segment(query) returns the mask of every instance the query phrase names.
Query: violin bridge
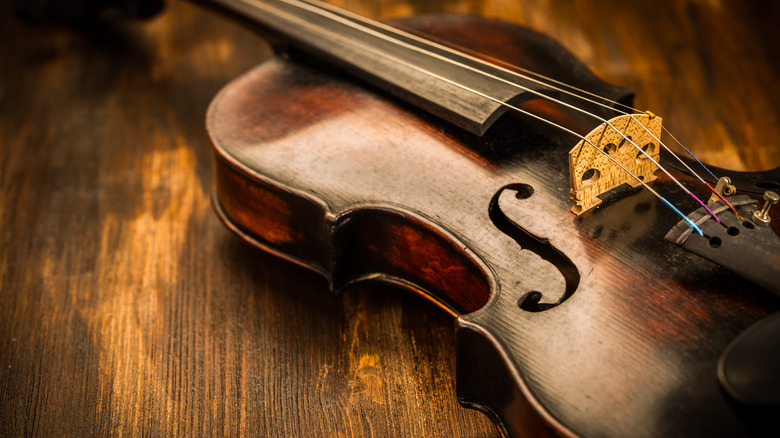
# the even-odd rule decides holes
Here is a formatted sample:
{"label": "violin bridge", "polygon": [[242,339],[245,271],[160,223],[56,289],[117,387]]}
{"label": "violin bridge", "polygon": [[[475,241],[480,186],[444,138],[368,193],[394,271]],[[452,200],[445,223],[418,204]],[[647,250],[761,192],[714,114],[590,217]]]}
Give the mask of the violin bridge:
{"label": "violin bridge", "polygon": [[[569,153],[570,199],[574,205],[571,210],[577,216],[602,203],[599,196],[625,183],[635,187],[642,184],[614,162],[610,157],[622,165],[630,172],[646,183],[656,179],[654,173],[659,167],[646,156],[650,155],[658,163],[660,146],[657,139],[661,138],[662,118],[649,113],[618,116],[597,127],[585,137],[590,143],[582,139]],[[641,153],[636,146],[648,154]]]}

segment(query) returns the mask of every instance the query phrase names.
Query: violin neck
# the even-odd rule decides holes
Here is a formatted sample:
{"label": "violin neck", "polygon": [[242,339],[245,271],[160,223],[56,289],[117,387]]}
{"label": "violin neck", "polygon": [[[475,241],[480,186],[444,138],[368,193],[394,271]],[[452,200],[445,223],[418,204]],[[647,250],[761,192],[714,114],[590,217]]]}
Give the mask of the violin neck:
{"label": "violin neck", "polygon": [[477,135],[482,135],[493,122],[508,108],[506,102],[518,102],[520,96],[535,97],[527,91],[550,92],[545,87],[502,68],[411,34],[321,3],[297,0],[209,0],[208,2],[237,14],[258,24],[293,48],[322,59],[442,119]]}

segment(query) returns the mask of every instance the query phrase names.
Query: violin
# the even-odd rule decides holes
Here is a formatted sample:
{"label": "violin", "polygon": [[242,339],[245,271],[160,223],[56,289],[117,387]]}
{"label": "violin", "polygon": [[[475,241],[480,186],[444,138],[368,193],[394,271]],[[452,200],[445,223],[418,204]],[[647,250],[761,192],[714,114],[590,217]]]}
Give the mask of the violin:
{"label": "violin", "polygon": [[206,124],[215,151],[214,207],[226,226],[252,244],[323,275],[337,291],[366,280],[395,283],[431,300],[456,317],[457,392],[460,403],[485,411],[507,436],[743,436],[755,431],[740,410],[739,389],[730,388],[723,353],[741,333],[777,310],[779,258],[777,234],[759,219],[768,215],[777,195],[769,191],[763,207],[751,197],[734,195],[736,188],[777,187],[777,171],[717,179],[725,170],[707,168],[694,157],[681,158],[663,143],[662,117],[632,108],[632,91],[604,83],[554,41],[529,29],[474,16],[418,16],[386,24],[368,20],[325,4],[305,1],[222,0],[214,2],[259,23],[281,42],[279,56],[255,68],[223,89],[210,106]]}
{"label": "violin", "polygon": [[[777,171],[742,173],[707,166],[714,178],[668,136],[661,124],[664,114],[635,110],[631,89],[605,84],[553,40],[528,29],[500,21],[470,16],[418,16],[381,24],[314,2],[221,0],[216,3],[258,23],[274,42],[278,55],[229,84],[212,102],[206,124],[215,153],[214,207],[226,226],[251,244],[322,275],[337,291],[368,281],[384,281],[421,295],[456,317],[457,397],[462,404],[487,412],[506,436],[742,436],[765,432],[767,403],[741,399],[721,378],[723,360],[746,332],[769,325],[778,308],[772,246],[754,250],[775,238],[778,221],[770,192],[778,187]],[[662,147],[659,139],[676,151],[680,161]],[[587,155],[585,165],[571,158]],[[735,259],[749,266],[728,265]]]}

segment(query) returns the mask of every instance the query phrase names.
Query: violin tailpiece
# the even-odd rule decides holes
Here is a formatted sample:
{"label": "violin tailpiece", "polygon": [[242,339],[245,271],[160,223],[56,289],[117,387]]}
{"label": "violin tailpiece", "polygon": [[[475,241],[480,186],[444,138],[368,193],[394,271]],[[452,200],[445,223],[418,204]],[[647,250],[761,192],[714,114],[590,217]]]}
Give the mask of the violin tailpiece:
{"label": "violin tailpiece", "polygon": [[[599,196],[625,183],[635,187],[641,184],[631,174],[647,183],[656,179],[654,172],[659,168],[653,161],[658,162],[660,148],[658,142],[661,136],[662,118],[649,114],[634,114],[615,117],[594,129],[569,152],[570,199],[574,204],[570,211],[579,215],[602,203]],[[625,169],[615,163],[620,163]]]}
{"label": "violin tailpiece", "polygon": [[708,208],[720,218],[720,223],[715,222],[710,214],[702,207],[691,213],[688,218],[699,226],[704,233],[703,237],[693,232],[687,222],[681,219],[663,238],[668,241],[711,261],[747,279],[780,297],[780,284],[777,280],[780,276],[780,266],[777,255],[780,251],[780,239],[771,227],[760,225],[754,222],[753,213],[759,210],[757,206],[758,202],[746,195],[737,195],[729,198],[730,202],[737,210],[740,216],[751,220],[743,220],[730,211],[729,205],[720,200],[708,204]]}

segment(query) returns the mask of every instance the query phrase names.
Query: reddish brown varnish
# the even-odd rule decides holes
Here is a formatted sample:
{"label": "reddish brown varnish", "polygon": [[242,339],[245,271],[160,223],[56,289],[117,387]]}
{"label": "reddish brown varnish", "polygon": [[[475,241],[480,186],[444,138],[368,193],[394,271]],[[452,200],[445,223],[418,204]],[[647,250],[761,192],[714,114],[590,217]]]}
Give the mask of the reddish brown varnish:
{"label": "reddish brown varnish", "polygon": [[473,312],[484,306],[489,298],[489,289],[484,272],[474,268],[463,251],[453,247],[452,241],[428,225],[412,217],[403,217],[391,212],[373,213],[358,212],[347,216],[347,220],[334,231],[335,250],[333,256],[326,245],[328,237],[327,230],[312,223],[324,217],[323,210],[317,205],[271,185],[241,177],[237,171],[219,157],[216,161],[216,195],[220,212],[230,225],[255,244],[327,275],[334,260],[339,268],[333,278],[334,285],[342,287],[349,283],[380,273],[388,280],[401,281],[404,285],[434,293],[430,298],[450,312],[457,314]]}

